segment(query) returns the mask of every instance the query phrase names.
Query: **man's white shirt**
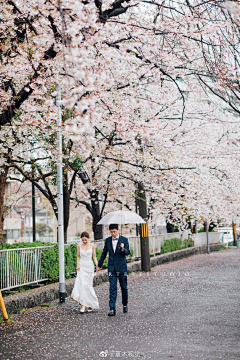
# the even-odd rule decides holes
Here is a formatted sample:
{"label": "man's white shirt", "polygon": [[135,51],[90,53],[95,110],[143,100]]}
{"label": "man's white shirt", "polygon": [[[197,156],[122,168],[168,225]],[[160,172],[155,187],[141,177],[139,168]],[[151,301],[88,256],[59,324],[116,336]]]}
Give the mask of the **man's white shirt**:
{"label": "man's white shirt", "polygon": [[112,245],[114,253],[115,253],[117,245],[119,239],[119,235],[115,238],[112,237]]}

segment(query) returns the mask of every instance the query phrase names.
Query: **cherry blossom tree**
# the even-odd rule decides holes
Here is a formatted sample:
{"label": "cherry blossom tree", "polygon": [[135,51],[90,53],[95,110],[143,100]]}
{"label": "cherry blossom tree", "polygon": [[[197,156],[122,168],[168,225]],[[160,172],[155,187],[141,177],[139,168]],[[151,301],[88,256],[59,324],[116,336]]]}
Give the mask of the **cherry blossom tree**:
{"label": "cherry blossom tree", "polygon": [[[57,111],[54,100],[56,83],[61,84],[64,108],[67,114],[63,130],[65,145],[65,185],[70,170],[72,176],[65,198],[69,202],[75,178],[80,179],[89,197],[93,219],[99,218],[99,178],[106,182],[104,192],[114,194],[121,184],[135,184],[142,181],[156,203],[157,196],[165,206],[166,212],[174,204],[179,204],[179,210],[193,207],[193,198],[199,199],[206,192],[201,180],[206,174],[206,184],[211,180],[214,188],[216,174],[223,170],[206,160],[200,170],[189,156],[197,162],[202,143],[192,151],[192,128],[201,131],[202,121],[207,113],[187,100],[190,92],[198,96],[200,86],[208,97],[212,95],[227,105],[228,110],[238,113],[235,101],[238,97],[237,46],[237,26],[221,2],[185,2],[177,5],[171,1],[162,3],[142,1],[91,2],[33,0],[35,1],[2,1],[1,12],[1,81],[0,97],[1,153],[1,179],[0,206],[3,201],[4,185],[9,167],[19,171],[29,180],[49,187],[46,194],[56,210],[55,198],[48,182],[48,177],[54,177],[54,168],[47,167],[56,163],[57,155],[54,147]],[[28,156],[32,148],[39,149],[40,156],[34,158],[38,172],[37,177],[30,176],[32,170],[27,168],[34,161]],[[196,189],[191,191],[192,180],[197,173],[199,179],[196,187],[200,195],[196,197]],[[87,170],[81,171],[82,163],[76,172],[74,165],[78,155]],[[139,151],[138,138],[143,142],[144,151]],[[207,140],[211,145],[215,140],[208,132]],[[130,194],[134,194],[135,186],[129,185]],[[192,120],[190,115],[193,110],[197,115]],[[86,201],[78,197],[73,197],[81,202]],[[215,175],[210,174],[208,170],[215,171]],[[182,145],[184,140],[191,145]],[[232,41],[226,36],[230,32]],[[47,164],[42,171],[44,160]],[[209,124],[215,126],[216,121]]]}

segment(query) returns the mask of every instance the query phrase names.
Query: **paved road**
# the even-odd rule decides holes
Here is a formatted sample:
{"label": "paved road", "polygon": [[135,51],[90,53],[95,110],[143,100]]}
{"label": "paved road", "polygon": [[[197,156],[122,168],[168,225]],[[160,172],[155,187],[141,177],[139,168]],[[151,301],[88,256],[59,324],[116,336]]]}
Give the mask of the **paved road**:
{"label": "paved road", "polygon": [[196,255],[192,257],[152,268],[152,273],[144,273],[130,274],[128,278],[129,290],[129,313],[123,315],[120,296],[118,296],[116,317],[111,318],[107,317],[108,307],[108,284],[99,285],[96,289],[100,304],[100,309],[97,313],[85,314],[80,314],[78,304],[69,298],[63,305],[56,303],[52,308],[42,308],[23,315],[18,315],[14,318],[18,323],[0,326],[0,360],[12,359],[51,360],[60,359],[80,360],[111,359],[152,359],[156,360],[179,359],[189,360],[202,359],[206,360],[215,359],[240,359],[240,313],[239,309],[240,301],[240,249],[231,249],[203,255]]}

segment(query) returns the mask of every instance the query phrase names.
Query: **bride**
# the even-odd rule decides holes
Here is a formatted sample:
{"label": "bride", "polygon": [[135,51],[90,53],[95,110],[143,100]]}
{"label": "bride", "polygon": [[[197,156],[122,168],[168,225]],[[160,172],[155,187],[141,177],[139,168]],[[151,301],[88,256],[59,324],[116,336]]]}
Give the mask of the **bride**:
{"label": "bride", "polygon": [[98,265],[96,255],[95,246],[89,242],[90,235],[86,232],[82,232],[81,237],[82,243],[77,246],[77,275],[74,286],[71,296],[74,300],[78,301],[80,305],[82,305],[80,312],[83,313],[86,311],[90,312],[94,309],[99,309],[99,305],[98,300],[93,287],[94,269],[94,265],[92,259],[93,258],[97,267]]}

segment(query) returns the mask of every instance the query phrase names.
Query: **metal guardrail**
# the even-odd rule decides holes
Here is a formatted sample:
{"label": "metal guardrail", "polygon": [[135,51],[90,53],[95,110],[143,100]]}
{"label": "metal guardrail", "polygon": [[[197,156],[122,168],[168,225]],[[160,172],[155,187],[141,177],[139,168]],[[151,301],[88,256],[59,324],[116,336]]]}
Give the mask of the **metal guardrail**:
{"label": "metal guardrail", "polygon": [[21,286],[29,285],[35,283],[47,280],[42,270],[41,261],[41,256],[43,249],[54,247],[52,246],[42,246],[40,247],[30,248],[10,249],[0,250],[0,290],[7,290]]}

